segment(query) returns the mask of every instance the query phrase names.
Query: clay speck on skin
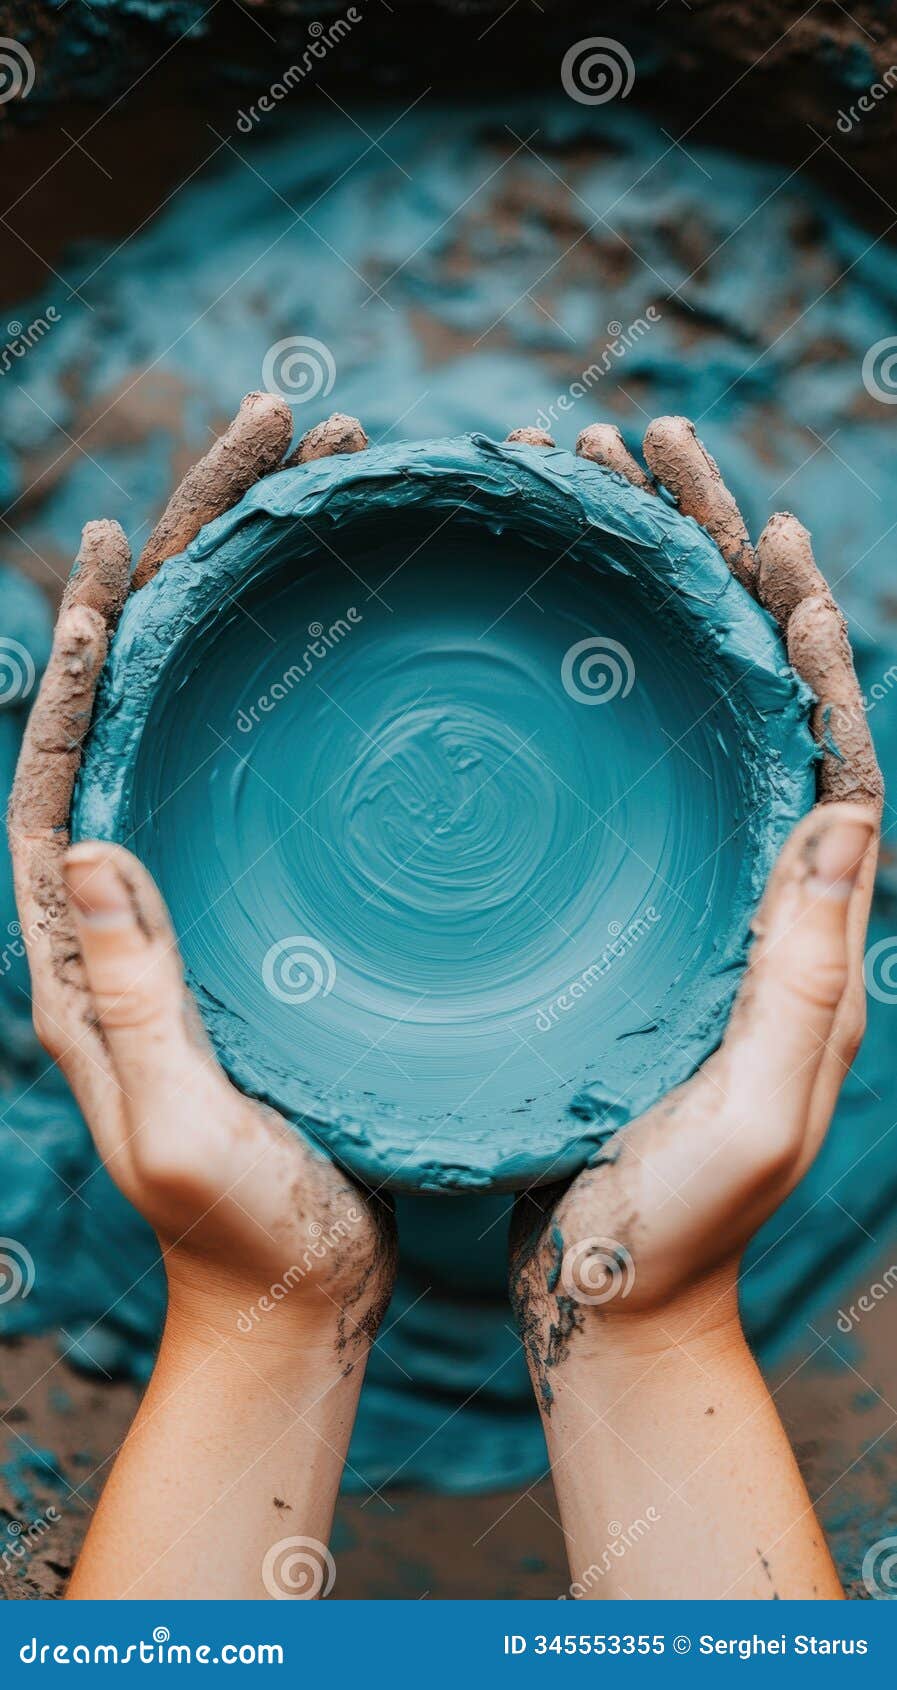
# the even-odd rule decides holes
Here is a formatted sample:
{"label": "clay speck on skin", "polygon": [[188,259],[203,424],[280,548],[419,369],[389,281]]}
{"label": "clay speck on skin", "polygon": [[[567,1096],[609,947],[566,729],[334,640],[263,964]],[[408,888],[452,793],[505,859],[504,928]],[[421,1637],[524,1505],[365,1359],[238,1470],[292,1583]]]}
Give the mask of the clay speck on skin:
{"label": "clay speck on skin", "polygon": [[[77,797],[74,835],[131,838],[167,897],[200,1008],[223,1063],[244,1090],[277,1106],[364,1179],[406,1189],[513,1189],[541,1176],[576,1172],[611,1132],[686,1077],[718,1041],[746,952],[749,919],[780,843],[813,798],[814,752],[806,725],[808,695],[785,666],[779,637],[695,523],[601,468],[553,449],[474,438],[379,449],[307,465],[266,480],[127,605],[107,667]],[[289,978],[290,949],[312,974]],[[333,557],[352,556],[350,577]]]}
{"label": "clay speck on skin", "polygon": [[553,1370],[566,1360],[574,1334],[584,1327],[583,1309],[560,1286],[565,1247],[563,1233],[555,1220],[546,1230],[546,1221],[566,1187],[559,1183],[526,1193],[515,1205],[509,1239],[510,1297],[527,1363],[543,1415],[550,1415],[554,1405]]}

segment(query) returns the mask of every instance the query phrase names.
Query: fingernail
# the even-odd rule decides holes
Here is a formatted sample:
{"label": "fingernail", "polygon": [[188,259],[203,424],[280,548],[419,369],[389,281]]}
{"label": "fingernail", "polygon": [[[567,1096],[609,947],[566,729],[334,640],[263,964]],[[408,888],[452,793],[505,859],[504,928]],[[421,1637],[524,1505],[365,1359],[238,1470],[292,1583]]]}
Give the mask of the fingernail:
{"label": "fingernail", "polygon": [[68,854],[65,863],[65,878],[67,887],[77,914],[82,921],[94,926],[116,926],[132,915],[132,904],[127,889],[115,867],[101,855],[78,850],[77,854]]}
{"label": "fingernail", "polygon": [[843,900],[848,899],[856,882],[873,830],[872,824],[859,821],[834,822],[822,834],[816,846],[811,873],[806,881],[807,891],[814,896]]}

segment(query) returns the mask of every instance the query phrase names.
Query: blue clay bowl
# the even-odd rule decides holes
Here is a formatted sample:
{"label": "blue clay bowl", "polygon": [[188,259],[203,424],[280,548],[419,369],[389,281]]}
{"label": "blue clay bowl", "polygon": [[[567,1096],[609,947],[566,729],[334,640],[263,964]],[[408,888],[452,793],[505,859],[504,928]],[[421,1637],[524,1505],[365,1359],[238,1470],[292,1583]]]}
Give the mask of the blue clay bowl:
{"label": "blue clay bowl", "polygon": [[470,438],[381,447],[274,474],[206,530],[126,605],[105,672],[76,797],[74,835],[128,842],[158,879],[172,913],[193,991],[223,1065],[243,1091],[272,1103],[364,1181],[410,1191],[507,1190],[558,1179],[584,1166],[609,1135],[688,1076],[718,1043],[746,957],[750,917],[784,837],[813,801],[815,751],[807,728],[808,694],[790,670],[774,623],[736,582],[705,532],[667,503],[568,453]]}

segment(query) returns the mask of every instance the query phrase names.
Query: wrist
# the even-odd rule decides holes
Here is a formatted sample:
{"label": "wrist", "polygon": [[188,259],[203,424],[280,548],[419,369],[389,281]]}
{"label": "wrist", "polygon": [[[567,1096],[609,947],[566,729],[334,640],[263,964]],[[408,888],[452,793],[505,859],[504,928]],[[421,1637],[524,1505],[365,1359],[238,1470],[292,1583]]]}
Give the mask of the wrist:
{"label": "wrist", "polygon": [[684,1367],[706,1366],[746,1348],[737,1296],[737,1264],[728,1264],[662,1300],[630,1309],[620,1304],[607,1309],[582,1305],[578,1312],[576,1329],[572,1332],[561,1375],[569,1369],[571,1377],[595,1379],[602,1392],[605,1385],[612,1391],[649,1370],[654,1375]]}
{"label": "wrist", "polygon": [[338,1304],[314,1284],[299,1282],[287,1271],[278,1279],[208,1264],[170,1250],[165,1257],[168,1283],[168,1304],[165,1333],[167,1342],[185,1352],[232,1351],[260,1364],[268,1357],[275,1364],[279,1355],[287,1356],[295,1368],[297,1355],[335,1355],[339,1336],[340,1310]]}

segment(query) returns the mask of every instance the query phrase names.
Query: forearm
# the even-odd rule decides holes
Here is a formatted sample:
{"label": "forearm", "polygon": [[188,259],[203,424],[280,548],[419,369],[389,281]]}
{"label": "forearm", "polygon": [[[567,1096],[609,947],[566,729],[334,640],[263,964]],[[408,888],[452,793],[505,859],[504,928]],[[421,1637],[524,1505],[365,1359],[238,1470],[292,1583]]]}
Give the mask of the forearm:
{"label": "forearm", "polygon": [[[268,1598],[273,1583],[295,1595],[319,1594],[327,1580],[324,1554],[364,1369],[361,1362],[346,1376],[336,1355],[335,1332],[285,1327],[243,1334],[217,1319],[213,1329],[170,1316],[152,1378],[139,1412],[114,1465],[67,1593],[70,1598]],[[283,1539],[311,1539],[322,1548],[300,1547],[291,1573],[289,1548],[264,1560]],[[278,1316],[265,1316],[273,1328]]]}
{"label": "forearm", "polygon": [[704,1328],[674,1312],[634,1317],[610,1316],[575,1336],[568,1357],[552,1379],[554,1400],[545,1428],[570,1561],[573,1596],[595,1598],[838,1598],[843,1595],[823,1535],[776,1409],[743,1337],[733,1300],[726,1317]]}

